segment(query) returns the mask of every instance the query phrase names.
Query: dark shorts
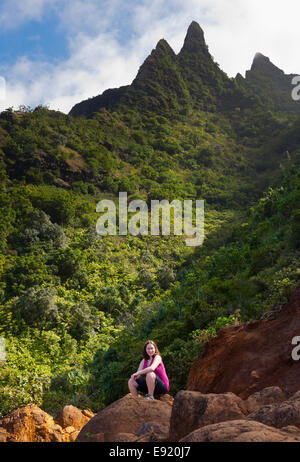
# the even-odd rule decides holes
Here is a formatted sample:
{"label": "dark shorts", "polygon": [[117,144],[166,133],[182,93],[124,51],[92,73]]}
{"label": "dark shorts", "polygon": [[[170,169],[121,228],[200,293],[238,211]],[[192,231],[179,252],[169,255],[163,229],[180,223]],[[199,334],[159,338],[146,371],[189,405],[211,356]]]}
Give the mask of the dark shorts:
{"label": "dark shorts", "polygon": [[[154,395],[166,394],[168,391],[166,386],[158,376],[156,376],[155,387],[154,391]],[[148,389],[147,385],[146,380],[145,378],[137,378],[136,381],[138,384],[137,390],[143,393],[148,394]]]}

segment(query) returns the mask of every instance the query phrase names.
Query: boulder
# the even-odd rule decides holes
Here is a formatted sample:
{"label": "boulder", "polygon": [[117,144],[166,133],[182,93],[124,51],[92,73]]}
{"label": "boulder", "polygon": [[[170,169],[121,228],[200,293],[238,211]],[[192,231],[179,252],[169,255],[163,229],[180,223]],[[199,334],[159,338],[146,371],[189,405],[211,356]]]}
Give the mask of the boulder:
{"label": "boulder", "polygon": [[[66,440],[62,428],[58,425],[56,425],[52,417],[37,406],[33,404],[28,405],[18,409],[0,419],[1,434],[5,436],[6,441],[15,442],[62,442]],[[1,430],[5,430],[6,434]]]}
{"label": "boulder", "polygon": [[118,442],[121,434],[127,434],[136,435],[136,431],[143,423],[152,422],[166,426],[169,426],[172,407],[168,404],[159,400],[146,400],[141,396],[135,397],[128,393],[127,395],[111,404],[94,416],[81,430],[76,440],[81,442],[98,441],[114,441]]}
{"label": "boulder", "polygon": [[94,415],[90,410],[86,410],[82,411],[79,409],[71,405],[66,405],[55,418],[55,423],[59,424],[62,428],[66,428],[72,426],[76,430],[80,430]]}
{"label": "boulder", "polygon": [[263,423],[263,424],[277,428],[280,428],[290,426],[300,427],[300,390],[289,399],[278,404],[272,404],[264,406],[247,416],[247,420],[251,420]]}
{"label": "boulder", "polygon": [[0,419],[0,442],[8,441],[9,442],[73,442],[78,437],[79,431],[91,418],[85,415],[78,409],[73,406],[66,406],[54,421],[53,417],[42,410],[37,406],[33,404],[29,404],[12,412]]}
{"label": "boulder", "polygon": [[175,397],[171,415],[169,440],[174,442],[179,440],[196,429],[202,427],[219,422],[231,420],[244,419],[247,414],[247,409],[243,400],[232,393],[218,394],[203,394],[198,392],[186,391],[184,390],[177,393]]}
{"label": "boulder", "polygon": [[222,422],[200,428],[194,431],[180,440],[180,442],[190,443],[195,442],[300,442],[300,433],[297,434],[294,432],[279,430],[265,425],[258,422],[243,420],[235,420],[231,421]]}
{"label": "boulder", "polygon": [[249,414],[259,409],[265,405],[281,403],[287,398],[285,393],[278,387],[269,387],[264,389],[249,396],[245,402],[246,407]]}

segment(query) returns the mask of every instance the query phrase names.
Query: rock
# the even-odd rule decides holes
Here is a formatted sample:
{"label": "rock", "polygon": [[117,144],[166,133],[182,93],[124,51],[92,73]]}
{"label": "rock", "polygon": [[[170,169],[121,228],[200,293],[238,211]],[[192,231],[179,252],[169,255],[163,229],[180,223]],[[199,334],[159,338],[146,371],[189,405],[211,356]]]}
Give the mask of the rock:
{"label": "rock", "polygon": [[279,403],[283,402],[286,398],[286,394],[278,387],[269,387],[264,389],[249,396],[245,402],[246,408],[247,406],[248,413],[252,413],[265,405]]}
{"label": "rock", "polygon": [[84,416],[91,418],[95,416],[95,414],[89,409],[85,410],[83,410],[82,413]]}
{"label": "rock", "polygon": [[135,434],[136,430],[144,423],[149,422],[154,422],[162,425],[169,426],[169,423],[172,409],[170,405],[158,400],[145,400],[142,396],[134,397],[130,394],[127,395],[111,404],[94,416],[82,429],[77,437],[76,441],[86,442],[99,440],[97,435],[102,434],[102,441],[118,441],[118,435],[122,433],[131,434]]}
{"label": "rock", "polygon": [[281,428],[281,432],[282,431],[289,433],[293,433],[300,434],[300,429],[298,427],[292,426],[291,425],[286,427]]}
{"label": "rock", "polygon": [[78,431],[76,431],[72,433],[69,435],[69,442],[75,442],[75,441],[78,436],[80,432]]}
{"label": "rock", "polygon": [[70,427],[66,427],[64,430],[65,433],[71,434],[75,432],[77,430],[72,426],[68,426]]}
{"label": "rock", "polygon": [[140,436],[146,433],[151,432],[160,432],[167,433],[165,432],[169,430],[169,427],[168,426],[159,424],[155,422],[146,422],[148,423],[144,423],[137,428],[136,432],[135,432],[137,436]]}
{"label": "rock", "polygon": [[155,422],[147,422],[138,427],[135,433],[139,437],[136,441],[151,442],[163,442],[168,440],[169,430],[169,426],[161,424],[159,424]]}
{"label": "rock", "polygon": [[[0,419],[0,441],[23,442],[73,442],[78,437],[79,431],[90,419],[79,410],[73,406],[66,406],[61,412],[56,420],[51,416],[33,404],[20,408],[14,411]],[[63,423],[60,426],[59,422]]]}
{"label": "rock", "polygon": [[0,443],[2,442],[6,442],[7,438],[7,433],[5,429],[4,428],[0,428]]}
{"label": "rock", "polygon": [[180,440],[180,442],[261,442],[300,442],[300,435],[294,434],[273,428],[257,422],[242,420],[233,420],[210,425],[196,430],[191,433]]}
{"label": "rock", "polygon": [[232,392],[244,399],[256,392],[271,386],[277,386],[290,395],[296,392],[299,387],[299,364],[291,358],[293,346],[291,344],[293,337],[298,336],[300,331],[300,284],[292,293],[288,302],[273,309],[267,320],[251,321],[246,324],[232,326],[221,330],[218,335],[206,344],[202,355],[193,364],[188,377],[187,389],[204,393],[217,393]]}
{"label": "rock", "polygon": [[58,424],[63,428],[71,426],[76,430],[80,430],[95,414],[91,413],[91,417],[86,415],[87,411],[83,412],[77,408],[71,405],[68,405],[63,408],[61,412],[56,416],[55,421]]}
{"label": "rock", "polygon": [[0,427],[6,431],[6,441],[17,442],[41,442],[64,441],[64,436],[62,428],[54,423],[53,418],[34,404],[30,404],[25,407],[20,408],[14,411],[0,419]]}
{"label": "rock", "polygon": [[162,394],[164,395],[159,395],[157,399],[170,405],[171,406],[173,405],[174,399],[171,395],[167,394]]}
{"label": "rock", "polygon": [[108,436],[107,440],[104,441],[111,442],[130,442],[135,441],[137,440],[137,436],[135,434],[129,433],[120,433],[116,434]]}
{"label": "rock", "polygon": [[281,428],[289,426],[300,426],[300,390],[290,398],[290,399],[278,404],[273,404],[264,406],[247,416],[247,420],[252,420],[260,422],[266,425],[271,426],[277,428]]}
{"label": "rock", "polygon": [[149,432],[139,437],[134,441],[139,442],[150,442],[154,443],[161,442],[159,443],[167,442],[167,440],[161,436],[155,433]]}
{"label": "rock", "polygon": [[244,401],[232,393],[218,394],[203,394],[198,392],[186,391],[180,391],[175,397],[171,416],[169,441],[175,442],[179,440],[196,429],[202,427],[219,422],[231,420],[244,419],[247,414],[247,410]]}
{"label": "rock", "polygon": [[60,425],[56,424],[49,426],[49,435],[51,439],[51,441],[56,442],[65,442],[69,441],[68,435],[66,435]]}

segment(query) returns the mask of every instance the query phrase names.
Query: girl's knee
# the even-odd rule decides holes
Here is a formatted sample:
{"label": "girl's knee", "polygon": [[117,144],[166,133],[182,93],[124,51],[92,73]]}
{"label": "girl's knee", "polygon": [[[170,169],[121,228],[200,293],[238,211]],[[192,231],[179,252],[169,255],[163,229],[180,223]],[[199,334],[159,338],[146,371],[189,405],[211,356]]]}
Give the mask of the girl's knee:
{"label": "girl's knee", "polygon": [[132,385],[137,387],[138,386],[137,382],[130,378],[128,381],[128,385]]}

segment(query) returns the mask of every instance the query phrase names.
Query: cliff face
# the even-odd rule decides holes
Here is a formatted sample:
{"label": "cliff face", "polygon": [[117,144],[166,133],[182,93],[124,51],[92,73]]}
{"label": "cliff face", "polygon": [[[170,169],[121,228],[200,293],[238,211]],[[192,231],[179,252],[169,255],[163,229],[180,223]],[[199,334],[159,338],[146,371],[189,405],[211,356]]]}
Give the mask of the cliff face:
{"label": "cliff face", "polygon": [[230,327],[222,330],[219,335],[207,344],[202,356],[195,361],[189,373],[187,389],[204,393],[217,393],[232,392],[244,399],[253,393],[269,386],[278,386],[289,394],[296,392],[299,388],[300,380],[299,362],[293,360],[291,354],[294,347],[291,342],[294,337],[300,335],[300,285],[294,291],[286,304],[274,309],[274,313],[270,313],[269,319],[250,322],[244,325]]}

